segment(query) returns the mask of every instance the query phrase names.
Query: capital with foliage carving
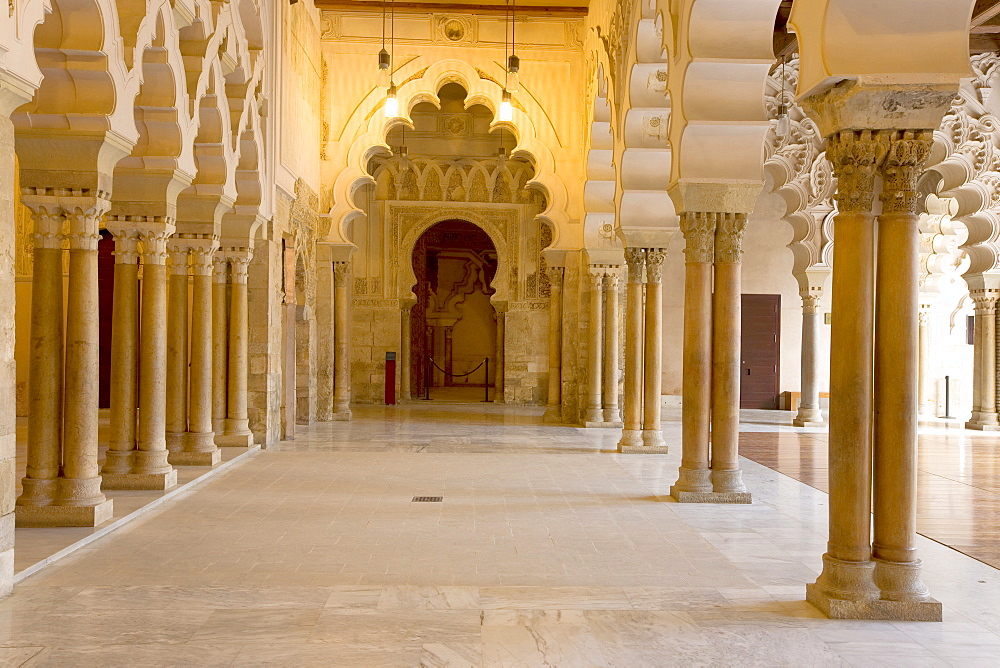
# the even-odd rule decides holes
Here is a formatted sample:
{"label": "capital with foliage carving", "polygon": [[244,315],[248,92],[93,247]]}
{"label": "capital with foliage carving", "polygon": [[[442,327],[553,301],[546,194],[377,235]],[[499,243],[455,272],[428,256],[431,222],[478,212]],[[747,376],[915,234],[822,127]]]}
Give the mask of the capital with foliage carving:
{"label": "capital with foliage carving", "polygon": [[644,249],[640,248],[629,247],[624,250],[625,261],[628,268],[628,280],[632,283],[642,283],[643,271],[646,259]]}
{"label": "capital with foliage carving", "polygon": [[933,141],[933,131],[929,130],[893,132],[888,139],[888,150],[881,168],[883,183],[883,190],[880,197],[883,207],[883,213],[902,213],[917,214],[919,195],[917,191],[917,183],[930,152]]}
{"label": "capital with foliage carving", "polygon": [[660,283],[662,279],[662,265],[666,258],[667,253],[666,249],[654,248],[646,249],[646,265],[647,283]]}
{"label": "capital with foliage carving", "polygon": [[717,219],[717,214],[709,212],[684,212],[680,218],[680,227],[685,239],[684,253],[687,262],[710,263],[714,261],[714,250]]}
{"label": "capital with foliage carving", "polygon": [[741,263],[743,254],[742,239],[747,223],[746,214],[740,213],[718,213],[715,240],[715,261],[726,263]]}
{"label": "capital with foliage carving", "polygon": [[835,197],[840,213],[870,213],[872,208],[876,170],[883,160],[888,150],[888,137],[883,133],[870,130],[844,130],[829,136],[827,144],[826,154],[833,167],[834,173],[838,180],[838,190]]}

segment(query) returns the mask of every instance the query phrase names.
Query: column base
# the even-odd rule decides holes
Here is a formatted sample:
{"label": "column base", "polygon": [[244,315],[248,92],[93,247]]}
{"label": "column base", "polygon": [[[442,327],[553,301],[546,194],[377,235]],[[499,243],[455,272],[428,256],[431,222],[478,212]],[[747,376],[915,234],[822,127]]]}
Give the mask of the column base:
{"label": "column base", "polygon": [[18,505],[23,504],[27,507],[42,507],[51,503],[58,493],[58,478],[42,479],[36,479],[26,477],[22,479],[22,493],[17,500]]}
{"label": "column base", "polygon": [[631,429],[625,428],[623,432],[618,444],[618,449],[621,453],[623,447],[640,446],[642,445],[642,432],[638,429]]}
{"label": "column base", "polygon": [[551,406],[547,406],[547,407],[543,417],[543,422],[550,423],[562,423],[561,406],[557,405]]}
{"label": "column base", "polygon": [[183,450],[185,443],[186,432],[171,432],[167,431],[165,435],[166,446],[167,450],[173,452]]}
{"label": "column base", "polygon": [[209,451],[197,451],[191,452],[187,451],[175,452],[171,452],[168,459],[169,463],[173,465],[188,466],[213,466],[221,462],[221,451],[217,449]]}
{"label": "column base", "polygon": [[352,414],[350,410],[335,412],[332,416],[331,421],[350,421],[352,418]]}
{"label": "column base", "polygon": [[746,487],[742,480],[742,471],[739,469],[723,469],[717,470],[713,468],[710,472],[710,479],[712,483],[713,493],[722,494],[742,494],[746,493]]}
{"label": "column base", "polygon": [[101,488],[107,490],[167,490],[177,485],[177,472],[175,468],[167,472],[155,473],[103,474]]}
{"label": "column base", "polygon": [[965,428],[970,430],[991,431],[1000,431],[1000,425],[994,424],[988,424],[978,423],[970,421],[965,423]]}
{"label": "column base", "polygon": [[616,428],[620,429],[624,425],[620,422],[590,421],[585,421],[582,426],[584,428]]}
{"label": "column base", "polygon": [[655,429],[642,429],[642,444],[649,447],[666,447],[662,432],[659,428]]}
{"label": "column base", "polygon": [[938,622],[942,621],[942,606],[940,602],[930,599],[926,601],[912,602],[891,601],[882,599],[866,600],[852,600],[835,598],[827,595],[816,582],[806,585],[806,600],[830,618],[835,619],[904,621],[919,621]]}
{"label": "column base", "polygon": [[216,434],[214,441],[217,446],[222,447],[251,447],[253,444],[253,435],[251,431],[244,433],[228,433]]}
{"label": "column base", "polygon": [[626,454],[668,454],[669,450],[668,446],[664,444],[658,445],[626,445],[620,442],[618,445],[618,449],[619,453]]}
{"label": "column base", "polygon": [[55,505],[37,506],[24,505],[15,507],[15,526],[21,528],[64,527],[95,527],[112,519],[113,515],[113,500],[109,499],[92,506],[59,506]]}
{"label": "column base", "polygon": [[672,486],[670,492],[670,496],[680,503],[736,504],[752,504],[752,495],[748,492],[693,492],[676,490],[676,486]]}

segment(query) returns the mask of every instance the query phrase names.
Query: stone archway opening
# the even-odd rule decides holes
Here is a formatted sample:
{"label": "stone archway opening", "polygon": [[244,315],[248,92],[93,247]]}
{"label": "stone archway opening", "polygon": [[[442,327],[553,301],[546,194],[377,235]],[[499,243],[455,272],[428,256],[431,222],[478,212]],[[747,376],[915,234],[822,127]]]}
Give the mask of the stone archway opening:
{"label": "stone archway opening", "polygon": [[496,310],[490,301],[495,289],[492,284],[498,269],[498,253],[492,239],[482,228],[468,221],[454,219],[437,223],[424,232],[415,244],[411,259],[416,281],[412,289],[417,301],[410,311],[410,366],[411,392],[414,397],[463,402],[485,401],[489,387],[495,387],[498,364],[498,340],[502,345],[502,333],[498,332]]}

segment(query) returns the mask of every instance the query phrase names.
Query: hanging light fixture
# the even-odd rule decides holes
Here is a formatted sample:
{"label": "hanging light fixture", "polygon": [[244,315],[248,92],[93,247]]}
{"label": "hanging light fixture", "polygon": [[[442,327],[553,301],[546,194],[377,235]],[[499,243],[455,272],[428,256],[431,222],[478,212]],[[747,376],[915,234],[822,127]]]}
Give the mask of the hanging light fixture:
{"label": "hanging light fixture", "polygon": [[786,59],[783,55],[781,65],[781,89],[779,95],[779,107],[776,128],[776,133],[779,139],[783,139],[788,136],[790,129],[790,121],[787,106],[785,102],[785,67]]}
{"label": "hanging light fixture", "polygon": [[516,25],[515,12],[516,0],[511,0],[510,5],[510,53],[507,59],[507,65],[506,90],[511,93],[516,93],[519,89],[518,74],[520,67],[520,61],[518,56],[514,52],[516,43],[515,34]]}
{"label": "hanging light fixture", "polygon": [[505,89],[502,94],[502,99],[499,111],[498,118],[499,120],[508,122],[512,121],[513,114],[512,111],[513,109],[511,99],[511,93]]}
{"label": "hanging light fixture", "polygon": [[397,96],[397,90],[393,80],[394,44],[394,0],[391,1],[390,18],[390,52],[386,52],[384,43],[385,35],[385,0],[383,0],[383,47],[379,54],[379,68],[388,74],[388,86],[387,95],[384,106],[384,113],[387,118],[394,118],[399,116],[399,108]]}
{"label": "hanging light fixture", "polygon": [[386,33],[386,0],[383,0],[382,17],[382,47],[378,55],[379,79],[379,85],[389,87],[391,75],[390,69],[391,63],[390,53],[385,49]]}

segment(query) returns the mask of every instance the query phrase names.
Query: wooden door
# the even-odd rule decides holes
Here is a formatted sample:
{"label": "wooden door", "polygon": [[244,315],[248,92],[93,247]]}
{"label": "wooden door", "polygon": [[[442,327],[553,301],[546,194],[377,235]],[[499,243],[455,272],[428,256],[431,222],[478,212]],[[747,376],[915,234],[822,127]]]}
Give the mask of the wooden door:
{"label": "wooden door", "polygon": [[742,299],[741,369],[740,408],[763,409],[778,409],[780,354],[780,295],[743,294]]}

